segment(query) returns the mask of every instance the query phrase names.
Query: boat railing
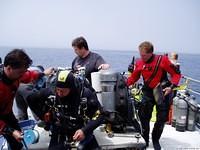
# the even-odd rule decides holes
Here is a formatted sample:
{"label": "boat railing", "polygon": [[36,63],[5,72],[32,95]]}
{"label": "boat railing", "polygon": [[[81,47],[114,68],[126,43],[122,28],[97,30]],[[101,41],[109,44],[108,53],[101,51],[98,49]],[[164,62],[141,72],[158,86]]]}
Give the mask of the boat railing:
{"label": "boat railing", "polygon": [[184,76],[186,75],[182,76],[182,78],[187,80],[195,82],[200,83],[200,80],[195,79],[188,76]]}
{"label": "boat railing", "polygon": [[[182,76],[182,78],[184,81],[183,85],[184,83],[186,86],[186,90],[187,90],[192,93],[196,94],[200,96],[200,91],[198,90],[198,86],[200,89],[200,80],[192,78],[193,77],[185,76],[186,75]],[[194,88],[195,85],[196,88]]]}

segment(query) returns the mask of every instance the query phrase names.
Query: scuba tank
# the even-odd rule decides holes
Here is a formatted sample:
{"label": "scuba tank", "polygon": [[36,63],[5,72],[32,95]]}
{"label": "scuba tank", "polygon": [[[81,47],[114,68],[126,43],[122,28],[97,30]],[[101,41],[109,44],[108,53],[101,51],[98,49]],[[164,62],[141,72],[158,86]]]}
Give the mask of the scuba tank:
{"label": "scuba tank", "polygon": [[121,73],[108,70],[104,70],[97,72],[93,72],[91,75],[92,82],[92,86],[95,90],[97,94],[98,99],[102,105],[104,110],[107,114],[107,118],[106,116],[107,121],[111,123],[111,128],[117,132],[124,132],[124,127],[130,122],[134,115],[132,107],[133,107],[132,101],[131,100],[128,96],[128,91],[124,77]]}
{"label": "scuba tank", "polygon": [[197,104],[197,109],[195,121],[196,127],[200,129],[200,104]]}
{"label": "scuba tank", "polygon": [[91,73],[91,83],[93,88],[95,89],[98,100],[103,107],[102,100],[102,94],[101,79],[101,72],[100,74],[101,71],[97,72],[95,72]]}
{"label": "scuba tank", "polygon": [[184,132],[186,130],[187,118],[188,105],[185,99],[186,98],[185,95],[181,95],[179,99],[178,100],[176,110],[176,123],[175,127],[177,131],[181,131]]}
{"label": "scuba tank", "polygon": [[111,71],[103,70],[99,72],[95,72],[91,74],[92,82],[92,86],[95,90],[97,93],[98,100],[99,100],[105,110],[111,112],[115,112],[115,95],[116,87],[117,77],[117,73]]}
{"label": "scuba tank", "polygon": [[188,111],[187,126],[187,130],[190,131],[194,131],[195,129],[195,121],[197,110],[198,110],[197,105],[198,104],[196,100],[195,102],[195,97],[193,97],[191,96],[188,100]]}
{"label": "scuba tank", "polygon": [[176,97],[173,98],[173,105],[172,118],[172,127],[175,127],[176,126],[177,112],[177,105],[178,101],[180,98],[180,93],[177,93]]}

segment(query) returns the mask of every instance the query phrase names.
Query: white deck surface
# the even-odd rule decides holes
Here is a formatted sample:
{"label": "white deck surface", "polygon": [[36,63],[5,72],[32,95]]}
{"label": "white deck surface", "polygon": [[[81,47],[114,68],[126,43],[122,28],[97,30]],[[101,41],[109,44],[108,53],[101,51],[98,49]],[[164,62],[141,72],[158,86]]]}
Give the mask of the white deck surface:
{"label": "white deck surface", "polygon": [[[161,137],[160,142],[161,145],[163,150],[200,150],[200,130],[192,131],[179,132],[175,130],[176,129],[170,126],[172,125],[165,125],[165,127],[163,133]],[[134,136],[135,135],[130,135],[127,137],[119,137],[121,136],[120,134],[116,134],[113,139],[106,136],[104,132],[98,135],[102,138],[100,138],[96,137],[99,142],[99,144],[108,149],[111,145],[116,148],[123,147],[123,145],[127,145],[128,147],[132,146],[136,146],[136,143],[137,145],[137,141]],[[38,143],[36,144],[31,145],[29,149],[40,150],[42,150],[47,149],[49,142],[49,133],[43,130],[42,128],[36,127],[36,130],[38,130],[40,134],[40,139]],[[152,150],[153,148],[151,140],[151,136],[150,139],[150,144],[147,150]],[[138,145],[139,147],[141,143],[144,143],[143,139],[140,139],[140,144]],[[153,127],[153,123],[151,123],[151,128]],[[97,131],[94,132],[97,133]]]}
{"label": "white deck surface", "polygon": [[[175,130],[175,128],[170,125],[165,125],[165,127],[162,135],[160,141],[161,146],[163,150],[200,150],[200,130],[192,131],[179,132]],[[152,142],[150,138],[150,144],[149,148],[146,149],[149,150],[153,149]],[[153,123],[151,123],[151,130],[153,126]]]}

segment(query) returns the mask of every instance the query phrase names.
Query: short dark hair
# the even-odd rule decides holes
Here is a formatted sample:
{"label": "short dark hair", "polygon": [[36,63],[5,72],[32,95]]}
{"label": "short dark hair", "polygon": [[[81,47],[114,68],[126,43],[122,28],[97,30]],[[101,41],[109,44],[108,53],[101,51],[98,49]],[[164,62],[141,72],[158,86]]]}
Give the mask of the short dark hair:
{"label": "short dark hair", "polygon": [[144,50],[146,53],[153,53],[154,49],[153,44],[151,42],[146,41],[142,42],[139,46],[139,50],[142,51]]}
{"label": "short dark hair", "polygon": [[80,36],[82,37],[79,37],[75,38],[72,42],[72,47],[76,46],[77,47],[80,49],[84,47],[86,50],[89,50],[87,42],[84,37]]}
{"label": "short dark hair", "polygon": [[32,64],[32,60],[30,58],[25,52],[23,49],[14,49],[8,53],[5,57],[4,61],[4,65],[5,67],[9,65],[10,66],[15,69],[23,67],[27,68]]}

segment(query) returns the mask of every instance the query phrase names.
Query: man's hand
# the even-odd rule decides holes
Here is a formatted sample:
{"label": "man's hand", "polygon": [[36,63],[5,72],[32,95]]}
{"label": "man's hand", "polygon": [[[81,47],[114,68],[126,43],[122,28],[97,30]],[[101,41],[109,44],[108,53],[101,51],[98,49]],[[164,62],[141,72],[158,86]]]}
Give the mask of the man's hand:
{"label": "man's hand", "polygon": [[171,93],[172,92],[172,88],[170,87],[165,87],[167,88],[163,89],[164,95],[165,96]]}
{"label": "man's hand", "polygon": [[107,69],[111,66],[109,64],[101,64],[98,68],[98,70],[102,70],[100,69],[105,70]]}
{"label": "man's hand", "polygon": [[54,72],[54,68],[52,67],[50,67],[44,70],[44,74],[48,76],[49,75],[53,74]]}
{"label": "man's hand", "polygon": [[77,130],[73,136],[73,140],[78,141],[82,141],[85,137],[84,132],[80,129],[78,130]]}
{"label": "man's hand", "polygon": [[22,132],[18,131],[19,130],[14,130],[12,134],[12,135],[19,143],[23,138]]}

